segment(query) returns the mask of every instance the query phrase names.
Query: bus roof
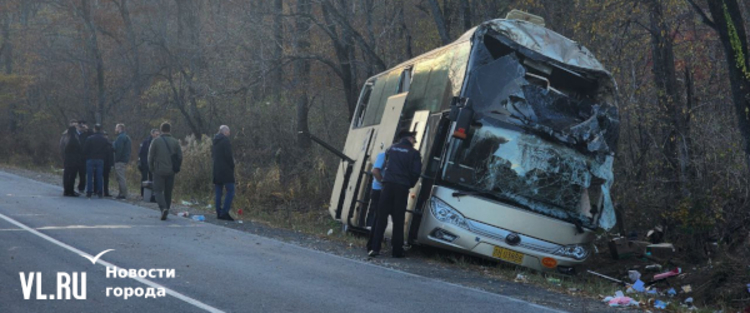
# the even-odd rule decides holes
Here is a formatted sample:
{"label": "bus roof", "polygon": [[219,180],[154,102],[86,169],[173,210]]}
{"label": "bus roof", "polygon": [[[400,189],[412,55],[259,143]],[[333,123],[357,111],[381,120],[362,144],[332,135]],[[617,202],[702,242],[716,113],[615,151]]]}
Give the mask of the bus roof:
{"label": "bus roof", "polygon": [[517,43],[522,46],[563,64],[581,69],[600,72],[607,72],[602,65],[586,47],[556,32],[539,25],[529,22],[521,20],[497,19],[485,22],[475,29],[473,35],[484,35],[488,30],[492,30],[497,33]]}
{"label": "bus roof", "polygon": [[503,36],[524,47],[562,64],[576,68],[603,73],[607,76],[612,76],[586,47],[556,32],[539,25],[522,20],[506,19],[494,19],[483,23],[469,30],[452,43],[437,48],[415,57],[374,76],[379,76],[395,69],[405,67],[440,51],[472,39],[475,35],[482,36],[490,30]]}

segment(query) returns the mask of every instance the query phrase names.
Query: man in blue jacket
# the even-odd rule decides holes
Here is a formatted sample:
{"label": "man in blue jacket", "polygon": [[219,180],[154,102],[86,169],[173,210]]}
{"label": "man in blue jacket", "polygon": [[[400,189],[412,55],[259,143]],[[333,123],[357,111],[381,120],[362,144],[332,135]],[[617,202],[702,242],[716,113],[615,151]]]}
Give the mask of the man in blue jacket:
{"label": "man in blue jacket", "polygon": [[128,193],[125,175],[126,167],[130,157],[131,151],[131,140],[127,135],[125,131],[125,124],[117,124],[115,130],[117,137],[113,144],[115,152],[114,161],[115,170],[119,188],[119,194],[116,199],[126,199]]}
{"label": "man in blue jacket", "polygon": [[415,186],[420,177],[422,166],[420,153],[413,147],[416,142],[416,133],[404,130],[399,133],[400,141],[386,151],[386,163],[383,176],[383,187],[376,217],[375,229],[371,234],[368,256],[373,257],[379,255],[381,245],[388,222],[388,216],[390,215],[393,223],[391,243],[392,243],[392,257],[397,258],[404,257],[403,243],[404,239],[404,227],[406,208],[410,189]]}

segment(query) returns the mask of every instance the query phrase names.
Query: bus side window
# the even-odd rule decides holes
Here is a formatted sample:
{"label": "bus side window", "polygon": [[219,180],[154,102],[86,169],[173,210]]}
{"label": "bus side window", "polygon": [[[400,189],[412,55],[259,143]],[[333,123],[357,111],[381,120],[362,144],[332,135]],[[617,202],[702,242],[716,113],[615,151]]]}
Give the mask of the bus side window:
{"label": "bus side window", "polygon": [[412,72],[413,66],[409,66],[403,70],[400,76],[399,81],[398,89],[396,93],[399,94],[404,92],[408,92],[411,84],[412,76]]}
{"label": "bus side window", "polygon": [[361,127],[364,120],[365,114],[367,110],[368,104],[369,104],[372,91],[374,85],[374,81],[366,83],[361,94],[354,121],[353,128]]}

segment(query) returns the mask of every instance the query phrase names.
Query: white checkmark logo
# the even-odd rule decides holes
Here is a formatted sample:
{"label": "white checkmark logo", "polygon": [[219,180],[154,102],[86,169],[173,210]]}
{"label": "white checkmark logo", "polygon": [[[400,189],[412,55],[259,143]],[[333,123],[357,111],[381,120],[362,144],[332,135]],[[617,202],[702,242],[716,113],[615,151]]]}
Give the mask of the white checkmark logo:
{"label": "white checkmark logo", "polygon": [[83,257],[91,261],[93,265],[94,264],[95,264],[97,260],[99,260],[100,257],[106,253],[112,251],[116,250],[114,249],[109,249],[101,252],[97,255],[95,257],[91,258],[87,256],[82,254]]}

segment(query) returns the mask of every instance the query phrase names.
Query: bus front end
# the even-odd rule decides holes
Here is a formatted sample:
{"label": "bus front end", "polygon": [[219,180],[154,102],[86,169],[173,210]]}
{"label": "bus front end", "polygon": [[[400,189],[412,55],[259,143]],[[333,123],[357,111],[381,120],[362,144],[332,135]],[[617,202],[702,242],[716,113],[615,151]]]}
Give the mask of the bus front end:
{"label": "bus front end", "polygon": [[610,191],[614,180],[612,168],[619,130],[619,121],[615,100],[616,87],[611,76],[585,47],[539,25],[519,20],[494,20],[479,26],[472,38],[472,49],[461,94],[452,107],[449,116],[451,128],[447,133],[443,150],[435,159],[440,164],[428,197],[423,203],[418,239],[420,243],[503,261],[538,270],[571,273],[591,255],[594,233],[598,228],[611,229],[616,221]]}

